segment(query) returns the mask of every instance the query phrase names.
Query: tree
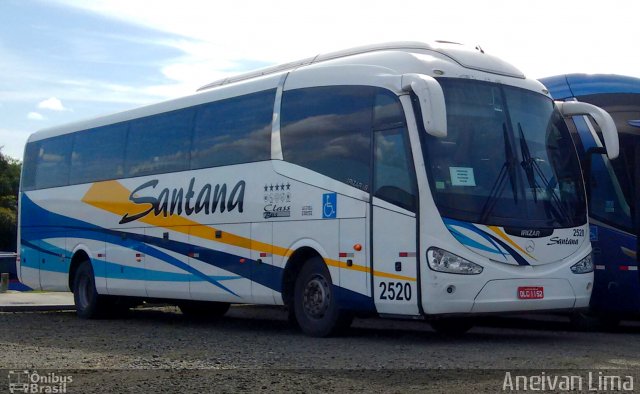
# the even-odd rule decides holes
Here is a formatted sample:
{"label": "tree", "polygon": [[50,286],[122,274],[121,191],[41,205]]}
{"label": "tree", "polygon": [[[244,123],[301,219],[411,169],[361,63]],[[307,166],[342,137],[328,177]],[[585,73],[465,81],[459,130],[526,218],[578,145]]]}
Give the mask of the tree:
{"label": "tree", "polygon": [[17,160],[11,158],[2,154],[0,146],[0,251],[14,251],[16,247],[17,205],[21,167],[21,163]]}

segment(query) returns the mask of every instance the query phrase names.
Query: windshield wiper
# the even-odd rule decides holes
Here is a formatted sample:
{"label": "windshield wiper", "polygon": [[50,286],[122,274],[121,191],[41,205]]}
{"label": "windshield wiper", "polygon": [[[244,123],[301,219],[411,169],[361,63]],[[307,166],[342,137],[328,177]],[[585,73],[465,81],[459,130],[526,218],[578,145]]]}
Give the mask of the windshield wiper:
{"label": "windshield wiper", "polygon": [[539,158],[535,157],[532,157],[520,123],[518,123],[518,128],[519,132],[521,153],[523,158],[521,165],[525,171],[529,185],[533,192],[534,198],[534,202],[537,203],[537,194],[539,185],[536,179],[536,175],[541,179],[545,190],[551,195],[551,200],[555,203],[558,216],[563,217],[568,223],[571,222],[571,217],[552,186],[538,163]]}
{"label": "windshield wiper", "polygon": [[481,212],[480,219],[480,223],[485,223],[493,210],[500,196],[503,192],[506,184],[507,175],[512,187],[512,192],[514,199],[514,203],[517,203],[518,197],[518,193],[516,183],[516,174],[515,170],[516,166],[516,159],[510,143],[509,142],[506,124],[503,122],[503,132],[505,155],[506,159],[502,167],[496,180],[493,185],[490,193],[486,200]]}

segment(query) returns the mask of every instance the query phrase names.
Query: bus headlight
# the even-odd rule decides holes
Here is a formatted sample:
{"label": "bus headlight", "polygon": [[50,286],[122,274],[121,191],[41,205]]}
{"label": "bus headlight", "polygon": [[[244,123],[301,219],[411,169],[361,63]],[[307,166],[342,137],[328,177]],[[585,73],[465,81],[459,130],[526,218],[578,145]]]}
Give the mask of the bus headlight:
{"label": "bus headlight", "polygon": [[427,260],[430,268],[435,271],[458,274],[474,275],[479,274],[483,271],[483,267],[439,248],[430,248],[427,252]]}
{"label": "bus headlight", "polygon": [[594,267],[592,255],[590,254],[584,258],[577,263],[572,266],[571,267],[571,271],[575,274],[580,274],[589,273],[594,271]]}

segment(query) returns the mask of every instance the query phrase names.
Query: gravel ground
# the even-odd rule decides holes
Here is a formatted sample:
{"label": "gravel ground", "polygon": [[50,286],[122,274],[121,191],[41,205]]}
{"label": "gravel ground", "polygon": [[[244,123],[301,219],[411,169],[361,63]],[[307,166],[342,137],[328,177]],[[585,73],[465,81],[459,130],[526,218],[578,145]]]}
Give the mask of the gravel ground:
{"label": "gravel ground", "polygon": [[[287,323],[286,312],[270,307],[234,306],[223,319],[210,322],[187,320],[175,307],[137,308],[125,319],[89,321],[78,319],[73,312],[0,313],[0,370],[38,370],[40,374],[52,372],[74,376],[66,392],[398,392],[501,392],[506,371],[521,371],[524,375],[547,374],[586,374],[587,370],[606,371],[623,376],[640,373],[640,323],[627,324],[613,333],[583,333],[570,331],[565,319],[547,316],[531,318],[516,317],[487,319],[460,339],[438,336],[425,322],[372,319],[356,319],[352,329],[341,337],[319,339],[305,336]],[[0,379],[0,390],[6,387]]]}

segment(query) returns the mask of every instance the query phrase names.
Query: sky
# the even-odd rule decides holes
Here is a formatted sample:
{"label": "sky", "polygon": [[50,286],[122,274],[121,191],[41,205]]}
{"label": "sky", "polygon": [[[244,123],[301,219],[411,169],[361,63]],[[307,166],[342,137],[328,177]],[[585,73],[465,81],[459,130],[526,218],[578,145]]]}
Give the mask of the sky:
{"label": "sky", "polygon": [[619,74],[640,77],[640,0],[449,0],[443,1],[421,0],[326,0],[315,2],[296,0],[178,0],[0,0],[0,146],[4,154],[21,160],[27,136],[37,130],[133,108],[193,93],[198,87],[227,76],[354,46],[391,41],[421,41],[448,40],[476,46],[513,64],[530,77],[537,78],[574,72]]}

